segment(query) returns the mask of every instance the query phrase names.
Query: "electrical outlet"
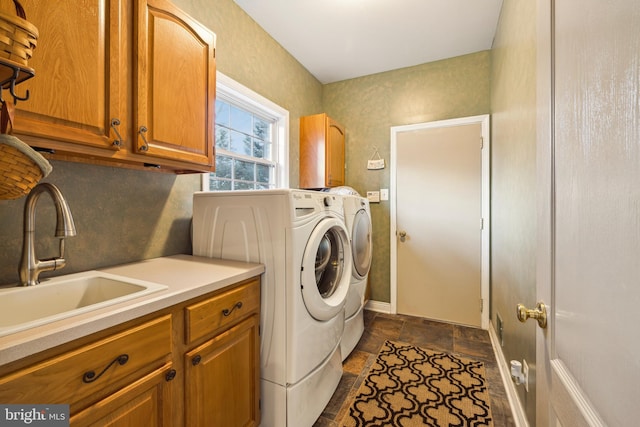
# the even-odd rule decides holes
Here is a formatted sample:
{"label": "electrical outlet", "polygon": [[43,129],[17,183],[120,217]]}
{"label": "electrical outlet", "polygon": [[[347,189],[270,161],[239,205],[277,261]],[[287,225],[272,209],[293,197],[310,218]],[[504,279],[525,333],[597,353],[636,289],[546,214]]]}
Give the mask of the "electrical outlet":
{"label": "electrical outlet", "polygon": [[528,380],[529,368],[527,363],[526,360],[523,359],[522,365],[523,381],[525,388],[526,392],[530,391],[529,390],[528,384]]}

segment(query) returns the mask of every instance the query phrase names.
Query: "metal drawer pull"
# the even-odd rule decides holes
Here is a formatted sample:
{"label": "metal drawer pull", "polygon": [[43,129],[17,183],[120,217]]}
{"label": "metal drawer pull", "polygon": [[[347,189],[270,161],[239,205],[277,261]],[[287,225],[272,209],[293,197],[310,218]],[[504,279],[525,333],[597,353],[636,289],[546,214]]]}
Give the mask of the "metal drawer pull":
{"label": "metal drawer pull", "polygon": [[241,301],[239,302],[237,302],[230,310],[228,309],[224,309],[223,308],[222,313],[225,317],[230,315],[235,309],[239,309],[242,308],[243,305]]}
{"label": "metal drawer pull", "polygon": [[95,381],[101,377],[112,365],[117,362],[120,366],[126,364],[130,357],[126,354],[123,354],[115,358],[112,362],[110,362],[97,376],[94,371],[90,371],[86,372],[83,376],[83,383],[91,383]]}

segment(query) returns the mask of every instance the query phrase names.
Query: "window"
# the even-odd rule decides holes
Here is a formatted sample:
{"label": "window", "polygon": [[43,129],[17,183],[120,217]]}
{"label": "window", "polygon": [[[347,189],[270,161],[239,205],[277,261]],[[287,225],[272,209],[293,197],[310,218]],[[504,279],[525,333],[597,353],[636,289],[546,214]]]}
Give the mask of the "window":
{"label": "window", "polygon": [[213,191],[280,188],[288,187],[288,112],[270,101],[220,73],[217,73],[217,88],[215,120],[216,156],[216,173],[203,174],[203,191]]}

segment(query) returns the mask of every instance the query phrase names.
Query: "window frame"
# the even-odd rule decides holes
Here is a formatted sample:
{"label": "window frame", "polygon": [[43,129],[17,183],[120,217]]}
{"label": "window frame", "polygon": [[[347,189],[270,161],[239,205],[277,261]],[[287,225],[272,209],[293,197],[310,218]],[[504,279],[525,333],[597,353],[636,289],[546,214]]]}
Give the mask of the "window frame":
{"label": "window frame", "polygon": [[[275,164],[274,179],[274,188],[287,188],[289,184],[289,112],[273,102],[218,71],[216,71],[216,95],[236,106],[263,116],[274,118],[274,132],[277,140],[273,142],[271,149],[273,150],[273,160]],[[201,181],[201,191],[219,191],[209,189],[209,173],[203,173]],[[247,156],[239,155],[235,159],[247,160]],[[248,157],[252,163],[254,158]],[[231,191],[241,191],[239,190],[227,190]]]}

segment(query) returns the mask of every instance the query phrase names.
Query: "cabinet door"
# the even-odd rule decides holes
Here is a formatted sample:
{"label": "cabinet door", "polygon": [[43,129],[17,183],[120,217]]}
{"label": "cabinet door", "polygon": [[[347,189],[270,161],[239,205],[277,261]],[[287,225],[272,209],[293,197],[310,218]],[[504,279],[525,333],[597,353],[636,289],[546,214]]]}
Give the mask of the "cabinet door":
{"label": "cabinet door", "polygon": [[258,426],[260,421],[259,398],[260,389],[259,374],[259,357],[258,316],[254,315],[211,340],[187,353],[185,363],[186,425],[192,427]]}
{"label": "cabinet door", "polygon": [[326,130],[327,139],[326,154],[326,182],[328,187],[334,187],[344,185],[345,165],[345,134],[344,127],[331,118],[327,117]]}
{"label": "cabinet door", "polygon": [[138,427],[142,426],[157,427],[171,427],[171,419],[170,412],[172,404],[169,383],[175,375],[175,371],[172,372],[171,365],[169,364],[137,381],[82,411],[71,416],[70,423],[72,427],[92,426],[97,427]]}
{"label": "cabinet door", "polygon": [[137,73],[134,99],[137,104],[135,119],[136,140],[134,144],[134,150],[147,156],[178,160],[213,167],[214,163],[215,54],[215,35],[165,0],[138,0],[137,15]]}
{"label": "cabinet door", "polygon": [[315,115],[300,117],[300,188],[314,189],[339,186],[344,185],[345,162],[345,130],[343,126],[322,112]]}
{"label": "cabinet door", "polygon": [[325,143],[326,114],[318,114],[314,115],[300,117],[300,147],[299,170],[299,187],[307,189],[312,188],[321,188],[326,187],[326,150]]}
{"label": "cabinet door", "polygon": [[[86,0],[82,2],[66,1],[52,3],[33,0],[22,0],[28,20],[38,28],[39,36],[36,48],[28,65],[35,70],[35,76],[16,87],[17,95],[22,96],[29,90],[29,100],[17,102],[14,134],[27,136],[23,139],[32,145],[61,150],[69,150],[77,152],[94,153],[88,147],[118,150],[118,146],[113,144],[116,135],[110,128],[111,118],[126,119],[123,108],[126,98],[123,87],[127,69],[123,33],[127,30],[123,20],[124,7],[123,0]],[[4,91],[4,98],[9,97],[8,91]]]}

